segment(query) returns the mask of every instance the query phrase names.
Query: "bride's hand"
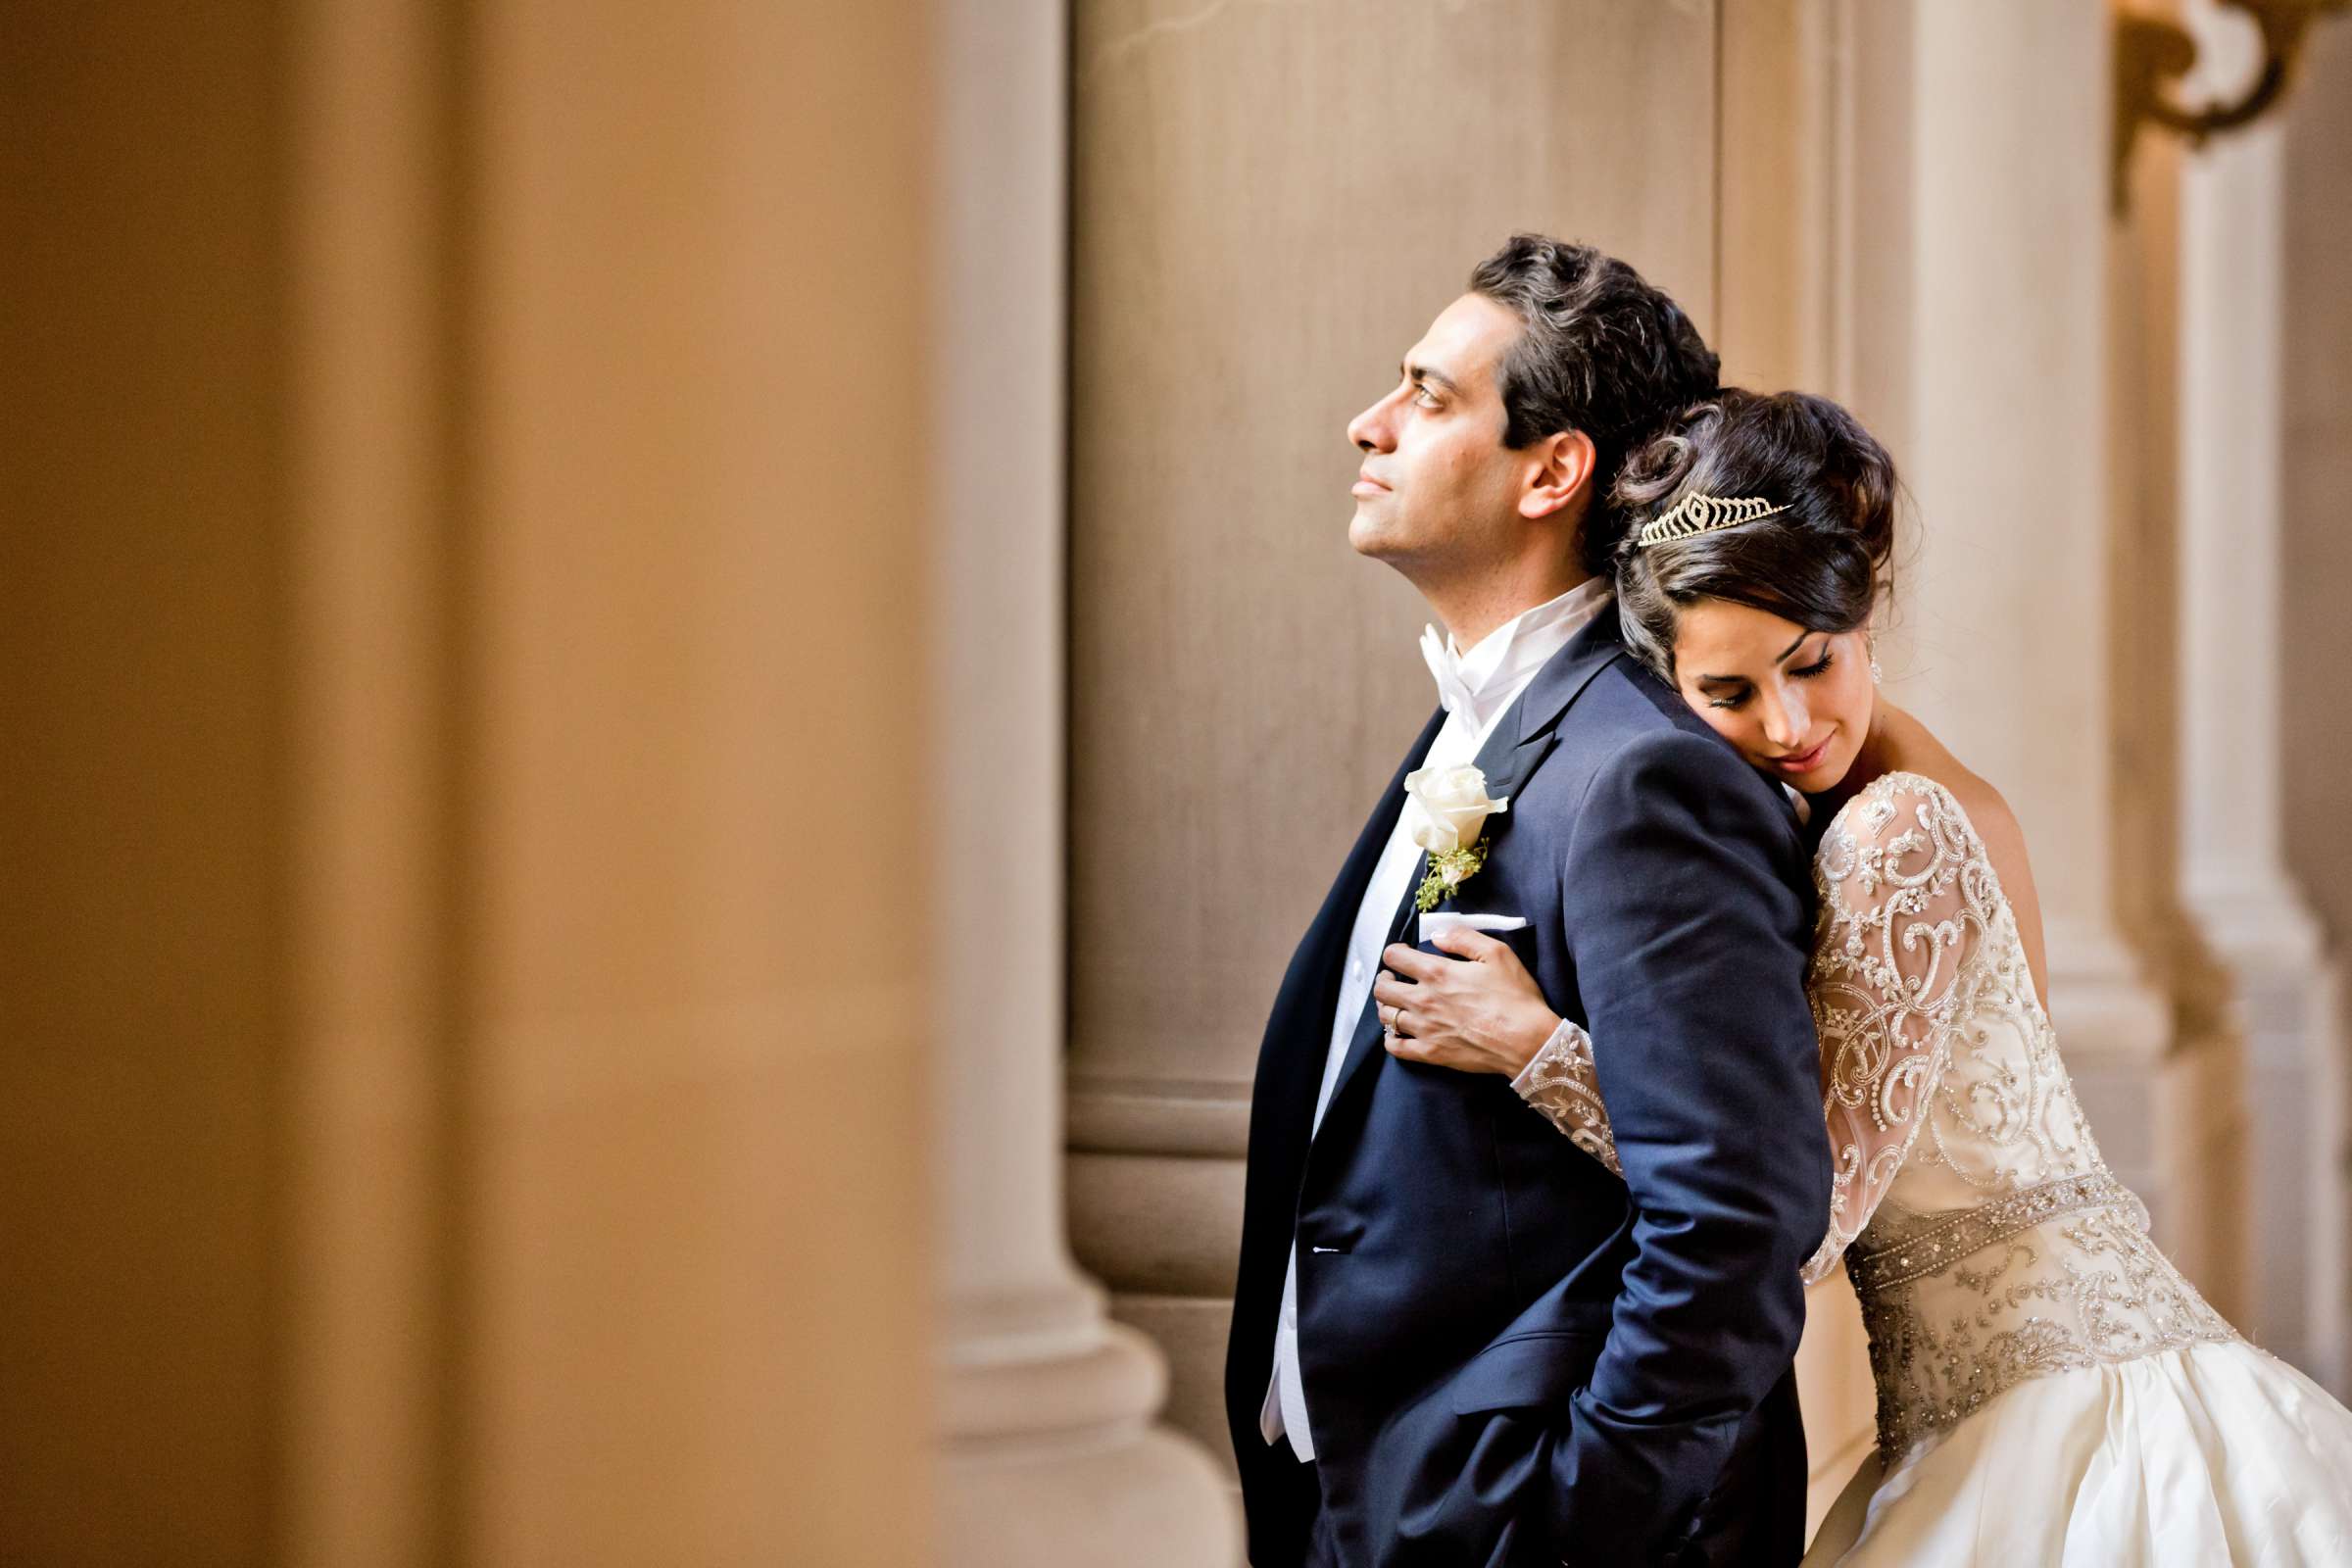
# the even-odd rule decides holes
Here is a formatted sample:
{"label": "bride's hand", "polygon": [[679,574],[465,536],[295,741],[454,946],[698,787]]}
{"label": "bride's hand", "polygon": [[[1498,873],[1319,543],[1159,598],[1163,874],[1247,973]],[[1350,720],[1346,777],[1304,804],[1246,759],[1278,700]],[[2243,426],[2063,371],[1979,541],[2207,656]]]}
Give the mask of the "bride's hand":
{"label": "bride's hand", "polygon": [[1533,1059],[1560,1021],[1529,972],[1506,943],[1469,929],[1453,929],[1432,939],[1449,957],[1434,956],[1400,944],[1387,947],[1374,991],[1387,1051],[1397,1058],[1465,1071],[1516,1076]]}

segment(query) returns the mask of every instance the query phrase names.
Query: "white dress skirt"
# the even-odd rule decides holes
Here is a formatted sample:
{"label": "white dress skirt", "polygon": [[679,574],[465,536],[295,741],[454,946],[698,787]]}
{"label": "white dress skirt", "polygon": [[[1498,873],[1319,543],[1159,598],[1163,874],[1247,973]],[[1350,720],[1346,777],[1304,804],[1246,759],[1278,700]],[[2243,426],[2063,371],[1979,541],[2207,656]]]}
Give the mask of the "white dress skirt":
{"label": "white dress skirt", "polygon": [[2054,1568],[2352,1565],[2352,1415],[2299,1372],[2242,1341],[2200,1344],[2124,1361],[2033,1378],[2005,1392],[1941,1437],[1918,1446],[1888,1475],[1872,1456],[1832,1506],[1805,1559],[1808,1568],[1916,1568],[1922,1564],[2049,1565]]}

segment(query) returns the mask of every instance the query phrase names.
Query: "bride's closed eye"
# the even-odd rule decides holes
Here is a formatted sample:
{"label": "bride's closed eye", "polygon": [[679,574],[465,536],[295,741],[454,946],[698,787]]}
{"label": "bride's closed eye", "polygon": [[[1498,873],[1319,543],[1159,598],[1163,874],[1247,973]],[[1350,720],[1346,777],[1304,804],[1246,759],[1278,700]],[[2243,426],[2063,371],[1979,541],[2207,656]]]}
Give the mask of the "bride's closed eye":
{"label": "bride's closed eye", "polygon": [[[1834,652],[1826,643],[1821,658],[1811,664],[1790,670],[1788,675],[1793,679],[1813,679],[1827,672],[1835,662]],[[1708,706],[1713,709],[1735,711],[1744,707],[1753,690],[1752,686],[1742,685],[1736,693],[1710,700]]]}

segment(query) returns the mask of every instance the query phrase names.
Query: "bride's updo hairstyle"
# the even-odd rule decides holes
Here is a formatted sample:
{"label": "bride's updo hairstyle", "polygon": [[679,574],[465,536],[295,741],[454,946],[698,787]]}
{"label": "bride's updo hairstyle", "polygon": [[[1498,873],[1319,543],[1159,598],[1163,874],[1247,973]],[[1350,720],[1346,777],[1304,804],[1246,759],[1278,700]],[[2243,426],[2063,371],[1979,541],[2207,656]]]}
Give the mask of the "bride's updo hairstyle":
{"label": "bride's updo hairstyle", "polygon": [[[1827,399],[1795,392],[1767,395],[1730,387],[1686,409],[1628,458],[1611,494],[1628,527],[1614,564],[1624,642],[1646,665],[1672,684],[1677,616],[1682,608],[1708,598],[1753,607],[1812,630],[1844,634],[1866,625],[1888,582],[1898,483],[1891,458],[1848,412]],[[1643,525],[1666,514],[1695,494],[1725,501],[1755,499],[1781,510],[1767,516],[1642,544]]]}

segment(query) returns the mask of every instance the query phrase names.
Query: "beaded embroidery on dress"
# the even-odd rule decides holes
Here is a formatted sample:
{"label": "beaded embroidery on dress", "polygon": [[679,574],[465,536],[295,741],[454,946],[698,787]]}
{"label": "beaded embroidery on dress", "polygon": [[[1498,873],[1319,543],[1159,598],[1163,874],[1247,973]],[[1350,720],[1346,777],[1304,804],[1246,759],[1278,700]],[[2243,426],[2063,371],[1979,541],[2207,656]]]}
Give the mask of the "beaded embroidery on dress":
{"label": "beaded embroidery on dress", "polygon": [[1870,783],[1832,822],[1814,861],[1821,910],[1809,989],[1825,1056],[1825,1102],[1837,1171],[1831,1229],[1806,1275],[1818,1279],[1844,1253],[1869,1333],[1880,1406],[1880,1450],[1891,1458],[2028,1378],[2236,1336],[2147,1239],[2145,1209],[2106,1169],[2059,1054],[2055,1032],[2034,991],[2018,925],[1983,843],[1948,790],[1917,774],[1891,773]]}

